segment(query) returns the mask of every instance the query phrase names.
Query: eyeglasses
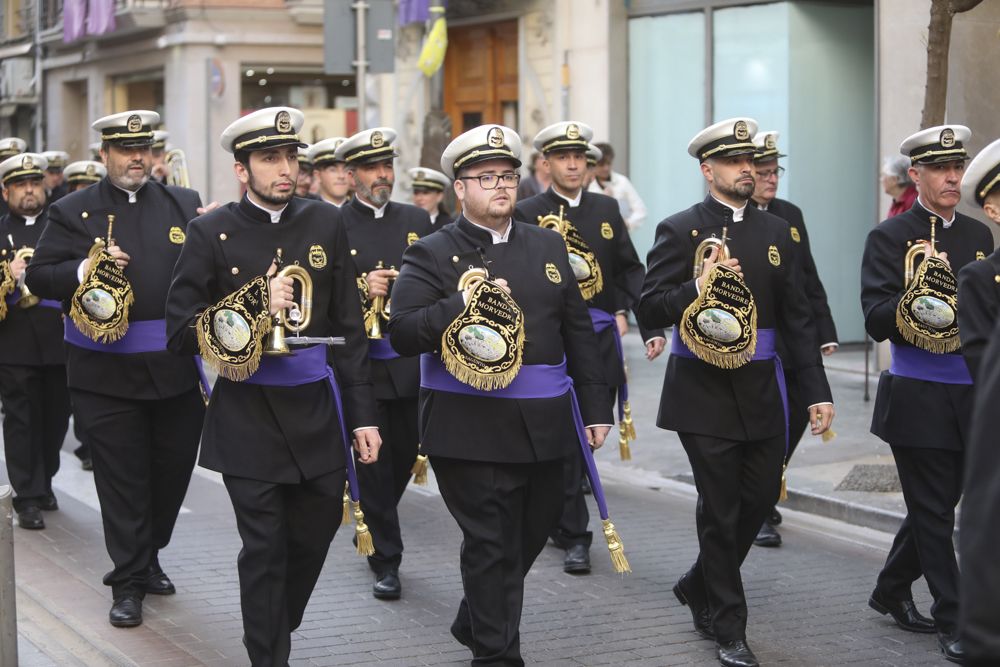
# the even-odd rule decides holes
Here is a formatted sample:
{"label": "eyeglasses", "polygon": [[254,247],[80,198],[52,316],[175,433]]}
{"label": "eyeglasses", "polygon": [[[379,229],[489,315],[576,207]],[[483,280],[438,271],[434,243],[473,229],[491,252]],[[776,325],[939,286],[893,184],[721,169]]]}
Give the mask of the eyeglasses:
{"label": "eyeglasses", "polygon": [[500,175],[494,174],[482,174],[478,176],[463,176],[458,178],[461,180],[478,180],[480,185],[483,190],[493,190],[499,188],[501,180],[504,188],[512,188],[517,187],[520,179],[520,175],[516,173],[505,173]]}
{"label": "eyeglasses", "polygon": [[774,169],[766,170],[756,170],[755,172],[757,176],[763,179],[769,179],[776,176],[780,178],[786,172],[785,167],[779,166]]}

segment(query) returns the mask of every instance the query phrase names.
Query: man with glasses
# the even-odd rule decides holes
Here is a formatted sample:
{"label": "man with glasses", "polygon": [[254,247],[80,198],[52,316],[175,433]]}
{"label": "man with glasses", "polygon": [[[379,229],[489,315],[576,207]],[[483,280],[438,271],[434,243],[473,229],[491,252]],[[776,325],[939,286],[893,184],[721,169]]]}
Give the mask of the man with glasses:
{"label": "man with glasses", "polygon": [[[453,636],[472,651],[475,665],[522,665],[519,636],[525,577],[561,514],[563,463],[571,439],[578,438],[570,393],[558,388],[549,394],[551,375],[539,376],[549,370],[563,382],[572,376],[587,439],[596,448],[604,442],[611,416],[592,325],[569,263],[564,242],[558,234],[518,220],[515,211],[520,148],[519,136],[510,128],[490,124],[468,131],[452,141],[441,156],[441,169],[450,179],[463,211],[457,220],[408,248],[395,288],[390,328],[395,346],[402,354],[421,355],[421,443],[433,466],[442,497],[463,533],[460,562],[464,595],[451,628]],[[486,352],[494,364],[500,330],[515,342],[502,350],[503,362],[521,362],[503,389],[477,388],[477,382],[447,364]],[[442,345],[446,331],[454,332],[468,353]],[[469,272],[485,274],[489,282],[468,284]],[[471,326],[497,312],[490,329]],[[462,338],[461,332],[473,329],[481,339]],[[507,318],[512,312],[521,314],[520,328]]]}
{"label": "man with glasses", "polygon": [[[756,207],[779,217],[788,222],[793,245],[801,271],[799,279],[809,304],[818,338],[817,342],[824,357],[831,355],[838,347],[837,333],[825,291],[812,255],[801,208],[776,196],[779,182],[786,169],[777,163],[784,156],[777,147],[778,131],[759,132],[754,138],[756,149],[754,156],[755,186],[752,201]],[[808,425],[808,407],[803,404],[796,370],[784,344],[779,339],[778,354],[784,360],[788,360],[783,366],[789,401],[789,445],[785,463],[786,467]],[[781,516],[776,508],[772,508],[753,544],[764,547],[777,547],[781,545],[781,537],[776,528],[781,522]]]}
{"label": "man with glasses", "polygon": [[[377,423],[383,443],[378,462],[358,469],[364,512],[373,538],[375,554],[367,559],[375,577],[373,597],[393,601],[401,596],[400,566],[403,550],[397,507],[409,481],[418,454],[417,401],[419,386],[419,364],[417,358],[403,358],[395,349],[385,331],[391,306],[391,284],[398,274],[404,250],[418,240],[434,231],[427,212],[413,205],[389,201],[395,181],[394,160],[398,156],[393,145],[397,135],[394,129],[383,127],[360,132],[338,144],[330,160],[324,160],[324,152],[337,140],[329,139],[315,145],[314,162],[321,171],[345,168],[356,196],[340,208],[357,276],[357,283],[365,313],[365,326],[369,336],[369,355],[378,411]],[[323,197],[328,196],[324,179]]]}
{"label": "man with glasses", "polygon": [[[540,131],[534,139],[534,147],[543,154],[552,179],[550,189],[516,205],[518,218],[536,224],[559,217],[572,227],[581,240],[580,247],[572,249],[575,275],[590,312],[602,357],[605,382],[612,391],[608,402],[613,403],[620,392],[623,403],[627,393],[621,338],[628,330],[627,312],[637,306],[645,270],[634,247],[616,201],[609,196],[584,190],[584,181],[587,170],[587,156],[593,132],[588,125],[573,120],[553,124]],[[589,514],[582,489],[583,462],[578,452],[571,450],[565,461],[563,515],[552,536],[554,543],[565,551],[564,572],[583,575],[591,571],[589,551],[593,534],[588,530]],[[648,360],[656,359],[666,346],[662,330],[649,331],[639,327]]]}

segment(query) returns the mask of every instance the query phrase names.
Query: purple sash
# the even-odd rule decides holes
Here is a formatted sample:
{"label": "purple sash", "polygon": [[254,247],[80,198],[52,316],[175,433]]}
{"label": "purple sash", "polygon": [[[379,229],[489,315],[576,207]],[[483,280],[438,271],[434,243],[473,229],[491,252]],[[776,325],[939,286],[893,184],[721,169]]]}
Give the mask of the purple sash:
{"label": "purple sash", "polygon": [[332,369],[326,362],[326,346],[315,346],[296,350],[289,356],[263,356],[257,371],[244,381],[251,384],[286,387],[299,386],[320,381],[327,381],[331,388],[344,446],[351,501],[360,502],[360,496],[351,441],[348,435],[344,418],[341,393]]}
{"label": "purple sash", "polygon": [[380,339],[369,339],[369,358],[376,360],[389,360],[399,358],[400,356],[391,345],[390,337],[387,335]]}
{"label": "purple sash", "polygon": [[425,353],[420,355],[421,387],[430,390],[474,396],[504,399],[539,399],[559,397],[569,393],[571,400],[575,427],[595,499],[602,519],[609,520],[607,505],[591,448],[587,440],[584,426],[572,380],[567,374],[565,359],[560,365],[523,365],[510,385],[502,389],[487,391],[478,390],[457,380],[448,372],[438,356]]}
{"label": "purple sash", "polygon": [[964,358],[958,354],[936,354],[911,346],[898,345],[891,343],[891,363],[889,371],[893,375],[926,381],[948,384],[971,385],[973,382]]}
{"label": "purple sash", "polygon": [[[773,360],[779,392],[782,402],[785,420],[785,451],[787,460],[789,447],[789,407],[786,384],[781,360],[775,349],[775,329],[757,329],[757,342],[754,354],[750,361]],[[676,325],[673,330],[670,353],[680,357],[697,359],[680,337]]]}
{"label": "purple sash", "polygon": [[[58,301],[47,299],[42,299],[35,305],[44,307],[53,308],[62,311],[62,304]],[[20,295],[17,291],[6,296],[5,301],[9,306],[15,306],[20,297]]]}
{"label": "purple sash", "polygon": [[[130,321],[128,329],[123,337],[114,342],[105,344],[94,341],[78,330],[70,317],[64,317],[64,341],[77,347],[98,352],[122,354],[131,354],[166,351],[166,325],[165,320]],[[206,397],[211,397],[211,386],[205,374],[201,357],[193,356],[200,383]]]}
{"label": "purple sash", "polygon": [[595,333],[600,333],[609,328],[613,330],[615,344],[619,360],[625,379],[617,394],[617,403],[619,424],[625,419],[624,405],[628,398],[628,390],[627,375],[625,375],[625,361],[620,333],[617,326],[616,317],[600,309],[588,308],[591,317]]}

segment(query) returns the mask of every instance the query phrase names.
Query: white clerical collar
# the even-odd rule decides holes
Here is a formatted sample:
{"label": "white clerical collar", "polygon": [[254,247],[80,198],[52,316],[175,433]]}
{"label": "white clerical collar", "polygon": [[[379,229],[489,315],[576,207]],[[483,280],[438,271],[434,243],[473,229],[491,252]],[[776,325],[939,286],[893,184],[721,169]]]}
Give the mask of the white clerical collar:
{"label": "white clerical collar", "polygon": [[287,206],[287,204],[280,209],[275,211],[264,207],[257,203],[248,194],[247,197],[248,201],[256,207],[269,215],[271,223],[278,223],[283,212]]}
{"label": "white clerical collar", "polygon": [[945,221],[941,215],[933,211],[922,202],[918,195],[917,201],[927,212],[938,217],[942,221],[943,228],[948,229],[954,223],[955,219],[955,214],[953,210],[951,219]]}
{"label": "white clerical collar", "polygon": [[125,193],[128,197],[129,204],[137,202],[137,192],[145,186],[145,182],[135,191],[128,190],[119,186],[115,184],[109,180],[114,187]]}
{"label": "white clerical collar", "polygon": [[492,229],[476,223],[467,217],[465,218],[475,227],[485,230],[490,234],[493,245],[497,244],[506,243],[508,240],[510,231],[512,228],[512,220],[508,220],[508,223],[503,233],[499,233]]}
{"label": "white clerical collar", "polygon": [[767,211],[769,206],[769,201],[768,203],[764,203],[756,204],[757,208],[762,211]]}
{"label": "white clerical collar", "polygon": [[732,211],[732,222],[742,222],[747,204],[746,202],[739,208],[734,207],[727,203],[720,200],[713,195],[711,195],[714,200],[720,204],[728,208]]}
{"label": "white clerical collar", "polygon": [[567,197],[561,193],[553,186],[552,191],[558,196],[569,203],[570,208],[574,208],[579,206],[581,201],[583,192],[583,188],[580,188],[575,198],[571,199]]}
{"label": "white clerical collar", "polygon": [[24,216],[25,224],[25,226],[30,226],[34,225],[38,216]]}
{"label": "white clerical collar", "polygon": [[344,200],[340,203],[339,204],[333,201],[322,196],[322,193],[320,196],[323,201],[338,208],[340,208],[346,201],[346,199]]}
{"label": "white clerical collar", "polygon": [[369,203],[359,197],[355,197],[359,202],[373,211],[375,219],[380,219],[384,216],[385,212],[388,202],[380,207],[376,207]]}
{"label": "white clerical collar", "polygon": [[431,224],[434,225],[439,215],[440,214],[436,211],[434,212],[429,214]]}

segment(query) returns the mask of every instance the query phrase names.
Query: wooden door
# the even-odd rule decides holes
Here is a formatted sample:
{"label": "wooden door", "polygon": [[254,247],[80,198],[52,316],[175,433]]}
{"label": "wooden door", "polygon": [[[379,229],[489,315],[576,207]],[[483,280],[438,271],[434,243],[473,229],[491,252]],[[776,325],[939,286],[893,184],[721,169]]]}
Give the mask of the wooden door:
{"label": "wooden door", "polygon": [[518,94],[518,32],[516,20],[495,23],[453,28],[448,31],[448,46],[444,66],[445,87],[444,92],[445,111],[451,119],[453,136],[479,125],[490,123],[501,123],[516,128],[518,124],[517,112]]}

